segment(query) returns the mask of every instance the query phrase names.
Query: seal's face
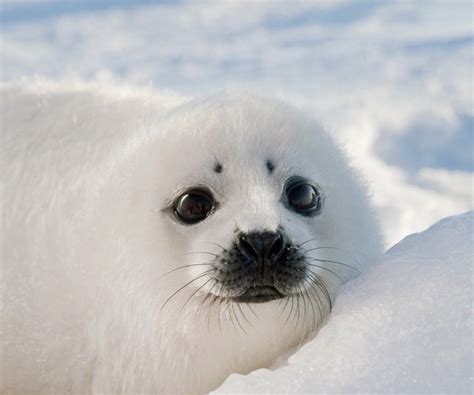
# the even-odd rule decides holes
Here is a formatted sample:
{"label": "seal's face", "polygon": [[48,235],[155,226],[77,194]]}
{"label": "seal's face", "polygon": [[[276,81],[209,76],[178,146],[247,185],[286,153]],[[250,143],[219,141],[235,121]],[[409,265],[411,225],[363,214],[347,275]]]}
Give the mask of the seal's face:
{"label": "seal's face", "polygon": [[[266,229],[256,228],[249,231],[243,231],[236,227],[233,237],[226,247],[214,242],[221,249],[209,265],[213,268],[210,276],[213,280],[213,287],[220,295],[237,302],[248,303],[262,303],[304,291],[311,272],[308,268],[308,258],[300,245],[290,238],[280,223],[276,229]],[[205,221],[221,207],[210,189],[204,185],[183,191],[172,201],[169,210],[177,222],[183,225],[193,226]],[[298,176],[292,176],[284,183],[278,202],[288,211],[300,216],[313,217],[321,213],[323,200],[321,190],[314,182]],[[274,163],[267,159],[265,164],[270,177],[274,170]],[[222,173],[223,165],[218,162],[214,167],[215,173]],[[322,279],[319,285],[325,289]],[[238,212],[234,217],[238,219]]]}
{"label": "seal's face", "polygon": [[165,142],[160,155],[163,202],[161,209],[167,227],[166,234],[171,234],[184,254],[171,262],[168,270],[175,274],[186,275],[165,303],[180,297],[188,290],[183,303],[199,299],[201,304],[211,300],[250,304],[270,304],[279,299],[301,302],[318,315],[331,309],[331,299],[339,285],[358,273],[357,261],[367,244],[366,235],[372,224],[367,221],[365,200],[339,149],[317,124],[278,103],[247,97],[243,100],[233,98],[199,103],[185,109],[185,115],[172,116],[165,124]]}

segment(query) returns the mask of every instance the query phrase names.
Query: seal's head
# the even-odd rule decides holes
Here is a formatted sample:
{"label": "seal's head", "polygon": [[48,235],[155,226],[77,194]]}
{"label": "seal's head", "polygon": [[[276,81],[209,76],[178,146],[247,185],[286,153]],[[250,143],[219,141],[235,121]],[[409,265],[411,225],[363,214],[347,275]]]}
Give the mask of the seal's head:
{"label": "seal's head", "polygon": [[[162,378],[160,391],[207,391],[214,388],[233,372],[247,373],[256,368],[268,366],[281,355],[311,337],[327,317],[339,286],[362,271],[379,253],[379,236],[363,185],[336,144],[320,125],[300,112],[280,102],[244,94],[225,94],[186,104],[157,119],[142,119],[143,129],[127,148],[131,155],[124,168],[119,171],[121,190],[108,199],[103,211],[110,211],[111,204],[117,207],[112,217],[118,233],[127,230],[120,247],[120,265],[114,261],[112,269],[127,284],[116,288],[116,299],[123,300],[125,294],[129,314],[115,313],[134,319],[134,324],[126,321],[129,331],[125,338],[141,333],[142,350],[133,352],[150,355],[145,359],[158,360],[141,376]],[[177,387],[178,374],[188,377],[182,387]]]}
{"label": "seal's head", "polygon": [[188,104],[170,114],[160,125],[163,140],[158,153],[162,223],[167,234],[182,254],[169,260],[166,271],[183,279],[182,286],[170,293],[164,305],[181,298],[211,305],[215,301],[240,304],[273,303],[295,299],[306,304],[311,312],[307,319],[312,322],[311,314],[317,314],[319,322],[330,308],[337,287],[360,272],[378,251],[379,238],[361,183],[349,166],[344,156],[322,127],[299,112],[279,102],[246,95],[224,95]]}

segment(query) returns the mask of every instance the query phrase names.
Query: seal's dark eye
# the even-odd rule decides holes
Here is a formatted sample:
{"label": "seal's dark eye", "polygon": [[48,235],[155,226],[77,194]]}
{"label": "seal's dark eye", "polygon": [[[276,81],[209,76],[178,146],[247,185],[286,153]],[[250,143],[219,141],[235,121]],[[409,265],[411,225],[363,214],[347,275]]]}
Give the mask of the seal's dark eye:
{"label": "seal's dark eye", "polygon": [[287,202],[291,209],[303,215],[311,216],[319,213],[321,206],[321,200],[320,195],[315,186],[305,181],[300,180],[300,181],[290,183],[286,190]]}
{"label": "seal's dark eye", "polygon": [[202,189],[194,189],[186,192],[177,198],[175,205],[175,215],[183,222],[189,224],[194,224],[203,220],[209,215],[214,206],[214,200],[210,192]]}

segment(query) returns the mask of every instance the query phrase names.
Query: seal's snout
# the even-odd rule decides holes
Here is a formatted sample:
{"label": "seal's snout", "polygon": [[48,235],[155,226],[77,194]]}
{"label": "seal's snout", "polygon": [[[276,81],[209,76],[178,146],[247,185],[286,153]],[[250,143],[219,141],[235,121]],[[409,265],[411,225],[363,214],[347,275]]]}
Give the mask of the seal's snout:
{"label": "seal's snout", "polygon": [[300,292],[302,284],[306,279],[307,268],[305,259],[298,247],[292,243],[282,228],[275,231],[264,230],[260,231],[238,232],[230,248],[225,250],[217,258],[217,271],[215,279],[222,285],[221,290],[234,301],[246,303],[261,303],[284,297],[290,294]]}
{"label": "seal's snout", "polygon": [[273,263],[281,256],[285,248],[286,244],[284,236],[280,231],[274,232],[264,231],[266,232],[260,232],[244,233],[240,235],[236,243],[239,250],[246,258],[250,259],[263,268],[265,265]]}

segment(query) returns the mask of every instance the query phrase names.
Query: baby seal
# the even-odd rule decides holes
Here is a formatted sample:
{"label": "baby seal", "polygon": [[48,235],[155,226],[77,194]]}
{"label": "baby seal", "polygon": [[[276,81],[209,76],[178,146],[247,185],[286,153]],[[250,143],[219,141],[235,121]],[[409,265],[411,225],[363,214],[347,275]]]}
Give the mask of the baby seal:
{"label": "baby seal", "polygon": [[205,393],[219,386],[228,375],[270,366],[277,358],[311,338],[328,315],[339,287],[371,264],[380,250],[380,238],[364,187],[338,147],[319,124],[281,102],[246,94],[223,94],[175,106],[150,94],[119,95],[113,90],[78,87],[26,86],[5,86],[2,91],[2,152],[4,175],[4,223],[2,261],[2,354],[3,392],[96,393]]}

